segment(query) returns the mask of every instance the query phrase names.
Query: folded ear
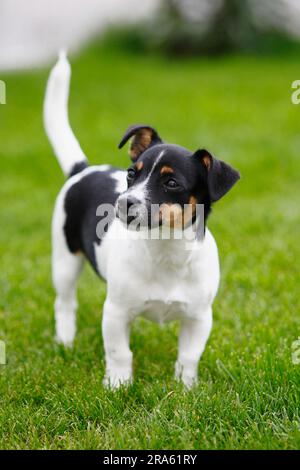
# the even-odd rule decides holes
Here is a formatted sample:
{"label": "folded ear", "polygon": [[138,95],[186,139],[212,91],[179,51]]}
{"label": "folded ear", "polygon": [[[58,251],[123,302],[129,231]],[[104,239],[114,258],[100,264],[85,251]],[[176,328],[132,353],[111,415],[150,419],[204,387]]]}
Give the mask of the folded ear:
{"label": "folded ear", "polygon": [[194,155],[201,163],[207,170],[207,177],[208,189],[211,201],[214,202],[218,200],[228,192],[231,188],[238,180],[240,176],[239,172],[234,169],[229,165],[224,162],[219,160],[215,158],[205,149],[201,149],[196,151]]}
{"label": "folded ear", "polygon": [[157,144],[162,143],[162,141],[155,129],[150,126],[146,125],[131,125],[126,131],[118,147],[119,149],[123,147],[128,140],[133,137],[130,147],[129,152],[130,157],[133,161],[137,160],[140,155],[148,148],[153,145]]}

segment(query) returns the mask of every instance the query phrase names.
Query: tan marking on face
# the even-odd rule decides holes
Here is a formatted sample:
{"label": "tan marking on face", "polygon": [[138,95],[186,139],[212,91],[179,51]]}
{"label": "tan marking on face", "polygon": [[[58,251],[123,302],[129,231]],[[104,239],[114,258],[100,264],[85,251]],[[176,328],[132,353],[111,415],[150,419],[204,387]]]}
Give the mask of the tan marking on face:
{"label": "tan marking on face", "polygon": [[189,203],[192,207],[193,211],[194,212],[196,208],[197,201],[196,197],[192,195],[192,197],[191,195],[189,199]]}
{"label": "tan marking on face", "polygon": [[162,167],[160,171],[160,173],[161,175],[166,174],[173,174],[174,172],[173,168],[169,166],[166,165]]}
{"label": "tan marking on face", "polygon": [[140,161],[136,163],[135,167],[137,171],[141,171],[143,167],[143,165],[144,165],[142,161]]}
{"label": "tan marking on face", "polygon": [[171,228],[178,228],[176,229],[182,228],[182,209],[180,205],[178,204],[165,203],[161,205],[160,210],[160,219],[163,225],[165,225]]}
{"label": "tan marking on face", "polygon": [[183,219],[182,223],[184,227],[186,227],[191,224],[189,223],[191,222],[194,215],[195,215],[197,202],[198,202],[196,197],[192,195],[189,199],[189,204],[185,207],[183,215]]}
{"label": "tan marking on face", "polygon": [[207,169],[210,170],[211,166],[211,157],[210,159],[209,155],[205,155],[202,160]]}
{"label": "tan marking on face", "polygon": [[190,196],[188,204],[184,205],[184,210],[179,204],[165,203],[160,206],[159,219],[163,225],[167,226],[173,229],[180,229],[182,230],[188,226],[189,226],[194,216],[196,211],[196,207],[198,202],[196,196]]}

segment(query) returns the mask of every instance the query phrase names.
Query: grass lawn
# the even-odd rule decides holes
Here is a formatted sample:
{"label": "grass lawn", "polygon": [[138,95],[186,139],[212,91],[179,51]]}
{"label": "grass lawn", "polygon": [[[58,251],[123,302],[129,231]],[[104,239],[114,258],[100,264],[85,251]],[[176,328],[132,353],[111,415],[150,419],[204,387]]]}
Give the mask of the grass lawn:
{"label": "grass lawn", "polygon": [[42,123],[42,101],[48,71],[1,76],[7,84],[7,104],[0,107],[0,221],[1,270],[0,275],[0,338],[6,342],[7,366],[0,366],[0,448],[55,448],[240,449],[294,449],[300,447],[299,395],[300,385],[300,366],[291,362],[291,344],[300,334],[299,258],[300,252],[300,183],[300,108],[291,104],[291,82],[300,76],[299,56],[243,57],[173,61],[153,56],[132,55],[95,45],[73,61],[73,74],[70,116],[75,132],[92,163],[109,163],[126,167],[129,161],[125,151],[117,151],[116,146],[125,128],[133,122],[151,122],[165,139],[193,149],[205,147],[240,170],[243,178],[226,197],[216,205],[208,223],[219,245],[222,274],[220,290],[214,305],[214,328],[199,367],[200,384],[191,392],[186,392],[173,379],[173,369],[176,356],[178,325],[174,323],[161,327],[141,319],[134,323],[131,341],[134,354],[135,382],[130,388],[113,392],[104,390],[101,383],[104,371],[101,318],[105,287],[87,266],[79,284],[78,333],[73,351],[66,351],[54,344],[53,293],[50,274],[50,227],[53,203],[64,179],[44,134]]}

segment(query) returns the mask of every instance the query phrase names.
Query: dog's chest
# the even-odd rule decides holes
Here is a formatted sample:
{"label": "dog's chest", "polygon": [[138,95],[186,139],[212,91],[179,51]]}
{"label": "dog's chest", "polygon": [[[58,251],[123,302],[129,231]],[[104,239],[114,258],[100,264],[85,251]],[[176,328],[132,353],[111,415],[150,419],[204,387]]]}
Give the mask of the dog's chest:
{"label": "dog's chest", "polygon": [[120,304],[131,318],[141,315],[158,323],[162,323],[186,317],[194,318],[199,316],[203,306],[211,303],[216,292],[218,283],[218,266],[217,251],[211,235],[207,232],[208,239],[195,251],[182,250],[179,242],[174,243],[157,240],[155,244],[143,240],[117,239],[112,231],[96,252],[101,274],[107,280],[108,288],[108,297],[111,302]]}
{"label": "dog's chest", "polygon": [[161,265],[158,263],[143,263],[143,269],[136,268],[131,273],[130,278],[134,287],[133,289],[129,288],[127,280],[127,290],[124,299],[129,307],[132,317],[141,315],[155,322],[162,323],[193,316],[195,313],[194,305],[199,304],[199,295],[203,300],[208,298],[204,283],[204,279],[199,272],[183,260],[182,265]]}
{"label": "dog's chest", "polygon": [[214,294],[213,288],[207,280],[205,275],[201,271],[183,263],[180,269],[160,269],[156,266],[156,278],[151,282],[148,277],[136,279],[136,285],[140,286],[134,294],[133,307],[133,315],[141,315],[151,320],[159,323],[163,323],[178,319],[198,317],[201,304],[206,305],[212,302]]}

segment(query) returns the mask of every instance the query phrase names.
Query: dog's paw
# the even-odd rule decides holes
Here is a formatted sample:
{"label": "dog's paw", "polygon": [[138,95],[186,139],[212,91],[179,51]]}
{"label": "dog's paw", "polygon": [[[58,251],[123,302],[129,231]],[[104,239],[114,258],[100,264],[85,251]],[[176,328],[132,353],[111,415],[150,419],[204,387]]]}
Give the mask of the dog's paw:
{"label": "dog's paw", "polygon": [[76,321],[74,313],[69,313],[57,311],[55,315],[56,321],[56,331],[55,340],[58,344],[62,345],[67,348],[72,348],[75,337],[76,331]]}
{"label": "dog's paw", "polygon": [[73,346],[74,341],[75,333],[71,332],[63,331],[58,332],[57,330],[55,337],[55,342],[60,345],[64,346],[66,348],[72,348]]}
{"label": "dog's paw", "polygon": [[117,371],[112,371],[106,372],[103,382],[104,387],[110,389],[115,390],[121,387],[122,386],[127,386],[131,385],[132,381],[132,374],[130,371],[116,370]]}
{"label": "dog's paw", "polygon": [[192,389],[192,388],[198,384],[198,378],[194,376],[181,376],[180,379],[181,381],[188,390]]}
{"label": "dog's paw", "polygon": [[188,370],[190,369],[183,366],[183,365],[178,362],[176,362],[175,367],[175,379],[183,383],[184,385],[187,389],[191,389],[193,387],[198,384],[198,380],[197,373],[194,371]]}

